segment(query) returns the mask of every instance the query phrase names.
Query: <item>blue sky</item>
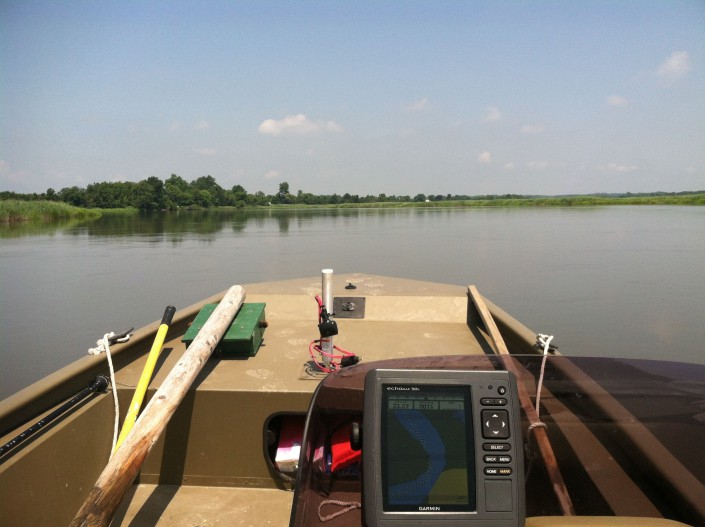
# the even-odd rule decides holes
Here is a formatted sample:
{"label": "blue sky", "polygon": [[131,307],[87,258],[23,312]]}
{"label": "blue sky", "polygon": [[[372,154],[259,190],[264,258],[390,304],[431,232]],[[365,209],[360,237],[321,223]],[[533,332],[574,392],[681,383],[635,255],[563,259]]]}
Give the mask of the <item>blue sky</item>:
{"label": "blue sky", "polygon": [[154,175],[166,180],[173,172],[189,180],[210,174],[225,188],[241,183],[248,191],[276,192],[279,182],[288,181],[292,191],[363,194],[462,194],[635,192],[705,189],[705,0],[561,1],[284,1],[103,1],[3,0],[0,4],[0,190],[35,192],[103,181],[138,181]]}

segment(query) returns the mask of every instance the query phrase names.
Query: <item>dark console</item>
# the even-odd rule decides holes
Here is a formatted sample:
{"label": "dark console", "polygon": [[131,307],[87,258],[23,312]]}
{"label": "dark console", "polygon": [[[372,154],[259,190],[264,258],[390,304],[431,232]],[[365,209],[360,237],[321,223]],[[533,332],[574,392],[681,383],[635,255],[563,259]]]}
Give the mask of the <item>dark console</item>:
{"label": "dark console", "polygon": [[463,526],[520,527],[524,524],[523,453],[515,376],[505,371],[408,370],[378,369],[369,371],[365,379],[362,458],[363,462],[363,514],[368,527],[402,526],[409,527],[442,527]]}

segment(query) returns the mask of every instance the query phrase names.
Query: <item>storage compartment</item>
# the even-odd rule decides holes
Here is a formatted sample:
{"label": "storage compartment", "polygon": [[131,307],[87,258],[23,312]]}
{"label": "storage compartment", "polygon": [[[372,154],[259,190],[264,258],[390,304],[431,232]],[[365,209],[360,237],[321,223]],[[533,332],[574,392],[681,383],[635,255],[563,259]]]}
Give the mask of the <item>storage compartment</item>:
{"label": "storage compartment", "polygon": [[[265,309],[266,303],[244,303],[214,351],[221,358],[246,358],[255,356],[262,342],[266,326]],[[214,303],[204,305],[182,338],[187,347],[191,344],[215,309],[218,304]]]}

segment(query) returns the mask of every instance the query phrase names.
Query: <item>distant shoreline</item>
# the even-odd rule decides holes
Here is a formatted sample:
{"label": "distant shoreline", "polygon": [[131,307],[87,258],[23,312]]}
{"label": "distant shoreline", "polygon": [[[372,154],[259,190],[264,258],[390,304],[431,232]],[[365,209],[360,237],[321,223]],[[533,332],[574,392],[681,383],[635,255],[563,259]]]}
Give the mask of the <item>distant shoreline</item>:
{"label": "distant shoreline", "polygon": [[[263,210],[270,209],[285,210],[308,209],[371,209],[394,208],[542,208],[565,207],[618,206],[652,206],[656,205],[699,206],[705,205],[705,193],[679,195],[646,195],[613,197],[591,195],[551,197],[501,198],[460,200],[356,203],[320,204],[279,204],[246,206],[241,208],[231,207],[213,207],[209,208],[187,207],[177,210]],[[49,222],[68,219],[95,219],[105,214],[130,214],[139,212],[137,208],[108,209],[87,208],[72,206],[65,203],[45,200],[32,201],[10,200],[0,200],[0,223],[8,224],[18,222]]]}
{"label": "distant shoreline", "polygon": [[563,197],[502,198],[461,200],[410,202],[341,203],[337,204],[314,205],[298,204],[273,204],[267,207],[247,207],[252,209],[274,208],[291,210],[299,208],[307,209],[316,208],[322,209],[331,208],[477,208],[487,207],[508,208],[580,207],[632,205],[638,206],[659,205],[692,205],[701,206],[705,205],[705,193],[687,195],[639,196],[611,197],[590,195]]}

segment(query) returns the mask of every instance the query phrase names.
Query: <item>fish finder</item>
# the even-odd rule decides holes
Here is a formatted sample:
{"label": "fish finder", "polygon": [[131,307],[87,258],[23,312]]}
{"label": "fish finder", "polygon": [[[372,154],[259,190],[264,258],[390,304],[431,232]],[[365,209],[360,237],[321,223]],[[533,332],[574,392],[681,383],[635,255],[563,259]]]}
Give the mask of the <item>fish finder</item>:
{"label": "fish finder", "polygon": [[460,526],[523,527],[525,518],[523,475],[523,454],[516,380],[508,371],[475,371],[376,369],[368,372],[365,379],[363,429],[363,511],[367,527],[451,527]]}

